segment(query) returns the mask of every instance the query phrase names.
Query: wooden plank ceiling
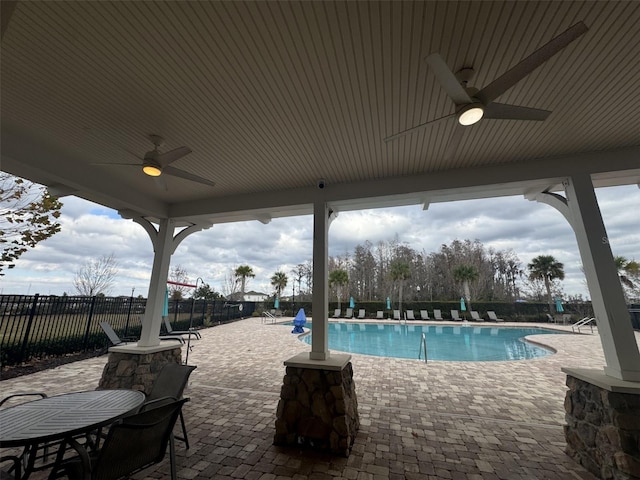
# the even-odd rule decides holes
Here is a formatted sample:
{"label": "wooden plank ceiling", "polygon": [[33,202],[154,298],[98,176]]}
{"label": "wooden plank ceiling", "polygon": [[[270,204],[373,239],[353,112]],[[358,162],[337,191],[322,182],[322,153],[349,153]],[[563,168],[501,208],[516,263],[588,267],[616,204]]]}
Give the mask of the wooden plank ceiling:
{"label": "wooden plank ceiling", "polygon": [[[92,199],[117,197],[115,188],[133,189],[147,198],[172,204],[197,199],[256,194],[314,186],[319,178],[338,184],[518,162],[533,159],[639,145],[640,105],[640,2],[628,2],[82,2],[19,1],[2,39],[2,129],[8,164],[15,173],[35,172],[33,178],[55,184],[64,171],[77,186],[90,177],[114,185]],[[536,49],[581,20],[590,30],[500,97],[497,101],[553,111],[546,122],[487,120],[467,129],[453,158],[445,159],[446,144],[456,124],[453,117],[386,144],[383,138],[406,128],[453,113],[455,106],[435,79],[424,58],[438,51],[453,72],[468,66],[476,71],[470,85],[482,88]],[[135,163],[152,147],[148,134],[164,136],[163,152],[186,144],[194,151],[172,165],[215,182],[214,188],[167,176],[168,191],[159,188],[136,167],[100,166],[94,163]],[[16,139],[42,148],[29,150]]]}

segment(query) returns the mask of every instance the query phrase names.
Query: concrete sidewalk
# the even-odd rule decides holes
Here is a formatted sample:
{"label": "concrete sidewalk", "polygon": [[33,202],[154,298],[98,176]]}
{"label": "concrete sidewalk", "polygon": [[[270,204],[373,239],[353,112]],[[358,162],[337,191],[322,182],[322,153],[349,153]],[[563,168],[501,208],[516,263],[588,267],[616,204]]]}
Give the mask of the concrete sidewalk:
{"label": "concrete sidewalk", "polygon": [[[334,457],[308,450],[273,447],[275,414],[284,372],[283,360],[311,348],[290,333],[292,326],[262,323],[259,317],[202,330],[203,339],[194,341],[188,362],[196,366],[186,393],[191,399],[184,409],[191,445],[188,452],[180,442],[177,449],[178,477],[184,479],[352,479],[442,479],[465,480],[496,479],[594,479],[591,475],[564,454],[564,415],[565,377],[559,367],[600,368],[605,363],[598,335],[539,335],[535,339],[558,350],[556,354],[533,360],[506,362],[431,362],[353,355],[354,377],[358,398],[361,427],[349,458]],[[3,395],[21,391],[46,391],[49,395],[96,388],[106,360],[104,356],[0,382]],[[170,478],[166,461],[135,478]]]}

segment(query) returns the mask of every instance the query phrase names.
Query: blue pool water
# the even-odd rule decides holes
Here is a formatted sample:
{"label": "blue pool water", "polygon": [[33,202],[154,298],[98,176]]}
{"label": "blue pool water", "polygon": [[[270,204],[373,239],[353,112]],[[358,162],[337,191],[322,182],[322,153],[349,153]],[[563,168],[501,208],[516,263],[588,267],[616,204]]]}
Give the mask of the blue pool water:
{"label": "blue pool water", "polygon": [[[450,361],[497,361],[529,359],[543,357],[554,351],[524,341],[523,337],[529,335],[563,333],[558,331],[536,328],[487,327],[469,326],[405,325],[345,323],[329,323],[329,349],[333,350],[377,356],[418,359],[421,334],[426,333],[428,359]],[[311,334],[301,339],[311,345]],[[304,327],[310,327],[309,322]]]}

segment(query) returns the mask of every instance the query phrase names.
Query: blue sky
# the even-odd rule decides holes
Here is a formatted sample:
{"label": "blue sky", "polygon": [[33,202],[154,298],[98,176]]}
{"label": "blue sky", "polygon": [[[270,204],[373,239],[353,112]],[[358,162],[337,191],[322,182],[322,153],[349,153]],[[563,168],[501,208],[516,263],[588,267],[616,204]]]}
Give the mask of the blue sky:
{"label": "blue sky", "polygon": [[[330,255],[343,255],[368,240],[374,244],[397,238],[418,251],[432,252],[455,239],[479,239],[487,248],[514,249],[524,267],[534,256],[549,253],[565,264],[566,278],[562,285],[565,293],[588,295],[574,234],[563,216],[550,206],[529,201],[520,196],[433,204],[425,211],[417,206],[340,213],[329,230]],[[74,197],[65,197],[61,218],[62,231],[23,255],[13,269],[0,278],[0,294],[74,294],[73,277],[78,268],[89,260],[114,253],[119,265],[116,284],[110,294],[128,296],[135,287],[135,294],[147,295],[153,255],[151,243],[143,228],[129,220],[122,220],[115,211]],[[270,278],[277,269],[289,273],[294,266],[311,258],[313,225],[311,216],[276,219],[265,225],[256,221],[216,225],[210,229],[191,235],[178,248],[172,259],[172,266],[180,265],[187,271],[192,281],[200,277],[218,291],[222,291],[225,276],[239,264],[251,265],[257,277],[248,282],[248,289],[271,293]],[[600,189],[596,191],[614,255],[620,255],[640,261],[640,190],[636,185]],[[291,294],[291,281],[284,294]]]}

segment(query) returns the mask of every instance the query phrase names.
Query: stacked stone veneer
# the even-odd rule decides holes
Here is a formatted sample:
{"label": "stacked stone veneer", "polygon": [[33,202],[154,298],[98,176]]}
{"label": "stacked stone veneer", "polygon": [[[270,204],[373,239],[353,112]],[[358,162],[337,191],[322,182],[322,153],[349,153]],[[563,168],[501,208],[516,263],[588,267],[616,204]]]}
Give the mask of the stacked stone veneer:
{"label": "stacked stone veneer", "polygon": [[130,389],[142,391],[146,394],[150,393],[154,381],[158,373],[166,363],[181,363],[181,348],[179,347],[152,353],[138,354],[119,352],[110,352],[107,364],[105,365],[98,389]]}
{"label": "stacked stone veneer", "polygon": [[566,419],[565,434],[567,445],[566,453],[599,478],[621,480],[640,479],[640,395],[612,392],[568,375],[567,380],[568,389],[565,400]]}
{"label": "stacked stone veneer", "polygon": [[342,370],[325,370],[287,366],[277,412],[274,444],[282,446],[306,446],[342,455],[348,456],[359,428],[359,420],[352,366],[349,361]]}

